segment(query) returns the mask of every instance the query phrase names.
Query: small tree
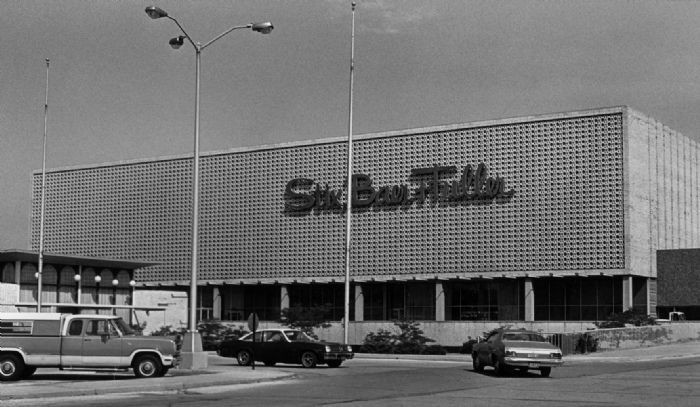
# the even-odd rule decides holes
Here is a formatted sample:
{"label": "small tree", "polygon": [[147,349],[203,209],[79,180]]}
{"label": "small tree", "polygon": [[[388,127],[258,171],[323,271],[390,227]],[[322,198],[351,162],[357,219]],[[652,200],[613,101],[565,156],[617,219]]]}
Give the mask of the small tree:
{"label": "small tree", "polygon": [[425,336],[423,330],[419,328],[420,323],[413,321],[395,321],[394,324],[400,331],[396,338],[397,353],[408,354],[418,354],[423,353],[429,342],[435,342],[434,340]]}
{"label": "small tree", "polygon": [[386,354],[395,353],[395,334],[387,330],[380,329],[376,332],[369,332],[365,338],[362,347],[363,351],[370,353],[375,353]]}
{"label": "small tree", "polygon": [[331,314],[331,308],[330,304],[316,305],[309,307],[303,307],[300,303],[291,307],[281,310],[281,316],[280,323],[291,328],[298,329],[315,339],[319,337],[314,333],[314,329],[319,328],[327,328],[331,326],[329,322]]}

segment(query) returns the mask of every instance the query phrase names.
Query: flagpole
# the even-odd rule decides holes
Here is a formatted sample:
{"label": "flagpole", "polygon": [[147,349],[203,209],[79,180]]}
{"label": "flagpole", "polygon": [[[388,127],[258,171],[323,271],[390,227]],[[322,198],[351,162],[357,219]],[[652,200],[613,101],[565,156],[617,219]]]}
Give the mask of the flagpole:
{"label": "flagpole", "polygon": [[50,61],[47,57],[46,61],[46,78],[44,127],[43,146],[42,169],[41,203],[40,224],[39,251],[37,281],[37,312],[42,312],[42,277],[43,271],[44,229],[45,207],[45,196],[46,174],[46,156],[47,134],[48,104],[49,72],[49,65]]}
{"label": "flagpole", "polygon": [[351,223],[352,201],[352,175],[353,171],[352,166],[353,151],[352,136],[353,132],[352,128],[353,122],[353,84],[354,62],[354,45],[355,23],[355,13],[356,3],[352,1],[352,19],[351,42],[350,74],[349,87],[349,109],[348,132],[348,143],[347,150],[348,154],[347,163],[347,193],[346,216],[346,235],[345,258],[345,284],[344,331],[344,344],[348,345],[349,333],[349,325],[350,287],[350,266],[351,244]]}

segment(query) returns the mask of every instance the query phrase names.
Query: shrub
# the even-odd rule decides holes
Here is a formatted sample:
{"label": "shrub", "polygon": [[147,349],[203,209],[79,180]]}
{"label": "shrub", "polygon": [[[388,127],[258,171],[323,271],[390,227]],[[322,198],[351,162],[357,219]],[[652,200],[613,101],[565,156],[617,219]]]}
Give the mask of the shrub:
{"label": "shrub", "polygon": [[620,313],[613,313],[604,321],[596,323],[597,328],[615,328],[624,327],[628,324],[636,326],[640,326],[657,325],[656,319],[654,317],[650,316],[643,312],[632,310],[627,310]]}
{"label": "shrub", "polygon": [[369,353],[380,353],[384,354],[391,353],[395,353],[394,348],[395,335],[389,331],[380,328],[376,333],[372,332],[368,333],[364,339],[364,343],[361,347],[361,351]]}
{"label": "shrub", "polygon": [[202,337],[202,346],[204,351],[217,350],[222,340],[237,338],[246,333],[242,325],[237,328],[222,324],[219,320],[207,320],[199,322],[197,328]]}
{"label": "shrub", "polygon": [[598,349],[599,339],[591,335],[583,333],[579,336],[576,343],[576,347],[575,351],[578,353],[583,353],[596,352]]}
{"label": "shrub", "polygon": [[413,321],[394,321],[394,325],[398,328],[398,333],[391,332],[380,328],[377,332],[371,332],[366,335],[360,351],[372,353],[405,354],[446,354],[445,348],[439,345],[427,345],[428,343],[436,341],[425,336],[423,331],[419,327],[420,323]]}
{"label": "shrub", "polygon": [[435,345],[429,345],[424,348],[421,353],[421,354],[430,355],[443,355],[447,354],[447,351],[442,346],[438,344],[433,344]]}
{"label": "shrub", "polygon": [[[202,337],[202,349],[206,351],[217,350],[222,340],[226,339],[239,337],[246,333],[242,325],[236,328],[223,324],[217,320],[206,320],[198,323],[197,329]],[[188,330],[183,327],[174,330],[170,325],[159,327],[159,329],[150,333],[153,336],[168,336],[173,338],[179,349],[184,335]]]}

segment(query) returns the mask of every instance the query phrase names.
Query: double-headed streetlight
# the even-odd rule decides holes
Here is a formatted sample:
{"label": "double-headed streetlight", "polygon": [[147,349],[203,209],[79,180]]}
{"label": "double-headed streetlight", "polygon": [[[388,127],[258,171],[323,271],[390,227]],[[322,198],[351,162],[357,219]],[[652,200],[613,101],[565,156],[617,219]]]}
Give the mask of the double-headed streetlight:
{"label": "double-headed streetlight", "polygon": [[191,270],[189,332],[191,339],[191,351],[195,353],[195,346],[201,349],[201,342],[194,340],[198,335],[196,321],[197,274],[198,264],[198,228],[199,206],[199,117],[200,105],[199,101],[200,89],[200,68],[201,52],[210,45],[227,34],[237,29],[249,28],[262,34],[268,34],[274,29],[271,22],[254,23],[238,26],[233,26],[208,42],[203,44],[194,41],[178,21],[161,8],[150,6],[145,9],[146,14],[152,19],[167,18],[176,23],[184,35],[173,38],[168,42],[176,50],[184,44],[185,39],[191,43],[196,53],[196,82],[195,105],[194,149],[193,170],[193,209],[192,242],[192,261]]}

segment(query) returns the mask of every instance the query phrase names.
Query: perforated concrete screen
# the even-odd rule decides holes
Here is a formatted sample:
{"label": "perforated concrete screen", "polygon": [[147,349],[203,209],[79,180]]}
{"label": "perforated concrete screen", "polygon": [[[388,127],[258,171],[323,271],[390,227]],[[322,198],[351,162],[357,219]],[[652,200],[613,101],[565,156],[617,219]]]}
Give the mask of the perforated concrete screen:
{"label": "perforated concrete screen", "polygon": [[[355,212],[352,225],[352,274],[355,279],[470,276],[530,272],[624,269],[624,234],[622,116],[621,112],[544,120],[499,122],[489,125],[358,137],[355,142],[354,171],[371,177],[374,187],[405,185],[412,191],[431,178],[412,175],[414,169],[438,166],[455,166],[458,172],[439,176],[446,184],[459,179],[464,167],[485,164],[490,176],[502,178],[507,190],[514,189],[513,197],[465,201],[443,200],[428,196],[425,201],[397,205],[371,206]],[[344,279],[345,217],[344,209],[317,209],[293,212],[285,210],[285,188],[290,179],[305,178],[336,192],[345,189],[346,143],[335,140],[318,143],[203,155],[201,162],[200,280],[240,282]],[[163,264],[142,270],[137,280],[155,282],[189,281],[191,230],[191,158],[175,158],[50,172],[47,177],[45,248],[47,252],[155,261]],[[38,246],[41,175],[35,172],[32,228],[33,248]]]}

